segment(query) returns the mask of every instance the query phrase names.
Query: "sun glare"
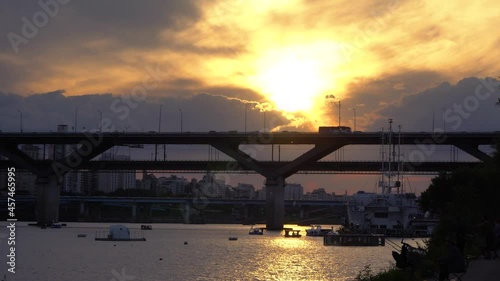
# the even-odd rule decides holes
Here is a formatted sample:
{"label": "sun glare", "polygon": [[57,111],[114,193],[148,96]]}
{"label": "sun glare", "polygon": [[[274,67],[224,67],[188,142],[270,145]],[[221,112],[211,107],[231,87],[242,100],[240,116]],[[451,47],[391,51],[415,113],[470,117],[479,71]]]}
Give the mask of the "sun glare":
{"label": "sun glare", "polygon": [[320,53],[318,49],[324,49],[317,46],[298,47],[269,51],[266,55],[262,57],[257,66],[257,74],[253,77],[251,82],[280,110],[288,112],[308,112],[312,111],[316,100],[322,97],[324,100],[324,94],[333,88],[334,84],[332,69],[338,63],[330,56],[318,57]]}

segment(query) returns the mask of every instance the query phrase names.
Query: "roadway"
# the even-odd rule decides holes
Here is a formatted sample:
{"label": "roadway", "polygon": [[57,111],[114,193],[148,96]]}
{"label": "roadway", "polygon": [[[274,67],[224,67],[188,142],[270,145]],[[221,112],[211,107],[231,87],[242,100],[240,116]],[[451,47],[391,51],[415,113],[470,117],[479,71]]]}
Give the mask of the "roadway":
{"label": "roadway", "polygon": [[[0,144],[76,144],[86,140],[110,143],[114,145],[151,144],[201,144],[224,143],[251,144],[324,144],[339,143],[355,145],[381,144],[381,132],[345,133],[332,134],[301,132],[280,132],[266,133],[260,132],[238,133],[214,132],[154,133],[113,132],[71,133],[34,133],[0,133]],[[492,144],[500,137],[500,132],[477,132],[447,133],[443,134],[426,132],[403,132],[400,137],[395,133],[392,134],[392,142],[404,145],[413,145],[425,143],[431,143],[447,145]]]}

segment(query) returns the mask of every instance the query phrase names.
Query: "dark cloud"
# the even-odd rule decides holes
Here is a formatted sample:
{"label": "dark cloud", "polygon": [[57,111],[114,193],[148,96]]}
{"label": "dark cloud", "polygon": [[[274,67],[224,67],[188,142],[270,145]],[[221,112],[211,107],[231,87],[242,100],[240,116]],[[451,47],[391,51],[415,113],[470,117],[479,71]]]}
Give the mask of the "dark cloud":
{"label": "dark cloud", "polygon": [[[22,111],[24,131],[52,131],[56,129],[58,124],[66,124],[71,128],[74,124],[76,111],[78,116],[78,130],[89,130],[98,128],[99,116],[98,109],[102,112],[103,118],[107,118],[111,121],[113,130],[144,131],[158,130],[159,107],[162,103],[162,131],[180,131],[180,109],[183,113],[184,131],[226,131],[231,130],[244,131],[245,117],[245,111],[244,100],[232,99],[224,94],[233,92],[237,89],[211,89],[211,93],[218,93],[218,96],[207,94],[198,94],[187,97],[177,97],[161,98],[153,96],[137,100],[132,97],[116,96],[109,94],[91,94],[79,96],[65,96],[63,90],[40,94],[31,95],[26,97],[15,94],[0,93],[0,110],[1,114],[0,129],[5,132],[12,131],[19,131],[20,116],[18,110]],[[264,115],[258,108],[247,107],[247,131],[258,131],[264,128]],[[283,118],[279,112],[272,111],[267,113],[267,122],[273,121],[274,127],[286,124],[287,120]]]}
{"label": "dark cloud", "polygon": [[489,79],[466,78],[453,85],[446,82],[418,93],[404,96],[400,101],[389,103],[373,113],[381,118],[373,121],[371,128],[375,128],[384,126],[385,120],[392,117],[397,123],[402,124],[406,131],[414,130],[417,131],[431,131],[434,122],[434,128],[445,129],[449,131],[461,132],[462,131],[493,131],[500,130],[500,126],[495,117],[499,115],[499,110],[495,105],[495,101],[500,95],[498,88],[498,81]]}

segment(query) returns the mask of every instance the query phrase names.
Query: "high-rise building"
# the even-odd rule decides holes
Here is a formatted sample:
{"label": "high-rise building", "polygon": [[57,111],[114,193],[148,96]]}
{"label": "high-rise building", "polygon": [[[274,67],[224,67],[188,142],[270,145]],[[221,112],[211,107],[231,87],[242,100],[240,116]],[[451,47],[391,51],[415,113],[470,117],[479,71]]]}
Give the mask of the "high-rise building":
{"label": "high-rise building", "polygon": [[243,198],[254,199],[255,197],[255,187],[251,184],[242,183],[238,183],[238,187],[234,188],[235,195],[233,196],[236,198]]}
{"label": "high-rise building", "polygon": [[[108,193],[112,192],[120,188],[125,189],[136,188],[136,176],[135,171],[131,171],[111,170],[113,171],[100,172],[98,175],[98,190]],[[129,161],[131,157],[123,155],[117,155],[113,153],[105,153],[101,155],[100,161]]]}
{"label": "high-rise building", "polygon": [[169,193],[175,195],[176,195],[186,194],[185,188],[188,183],[187,179],[183,177],[177,177],[176,175],[172,175],[169,177],[162,177],[158,178],[158,182],[157,186],[156,195],[168,194]]}
{"label": "high-rise building", "polygon": [[295,184],[286,184],[285,186],[284,195],[284,199],[287,200],[301,200],[303,197],[303,186],[302,188],[301,184],[293,183]]}
{"label": "high-rise building", "polygon": [[226,185],[224,180],[220,179],[216,179],[214,175],[212,174],[208,174],[203,177],[203,179],[199,182],[201,189],[201,190],[204,196],[209,197],[224,198],[226,195],[228,189]]}

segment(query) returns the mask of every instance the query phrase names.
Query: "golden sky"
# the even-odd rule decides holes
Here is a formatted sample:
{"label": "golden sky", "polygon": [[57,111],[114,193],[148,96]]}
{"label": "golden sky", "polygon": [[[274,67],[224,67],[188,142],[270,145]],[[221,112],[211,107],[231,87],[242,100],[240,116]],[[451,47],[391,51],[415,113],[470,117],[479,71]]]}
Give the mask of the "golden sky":
{"label": "golden sky", "polygon": [[[345,110],[349,108],[385,104],[433,86],[444,81],[455,82],[465,77],[498,76],[499,68],[498,59],[500,42],[500,2],[491,0],[475,1],[371,1],[231,0],[203,2],[146,1],[144,5],[117,2],[107,7],[94,1],[66,4],[29,43],[20,45],[18,55],[13,52],[8,40],[4,40],[0,53],[0,71],[8,71],[13,79],[6,78],[0,85],[1,91],[19,93],[23,95],[64,89],[67,95],[81,95],[96,93],[128,94],[134,86],[142,84],[148,67],[161,69],[164,76],[159,86],[153,91],[153,95],[186,98],[205,92],[239,98],[252,102],[264,102],[290,119],[302,116],[310,120],[319,120],[332,110],[324,96],[335,95],[335,101],[343,101]],[[21,33],[20,16],[30,17],[37,8],[32,6],[25,9],[16,9],[3,31]],[[372,86],[374,81],[382,81],[398,92],[391,95],[376,91]],[[364,91],[381,97],[364,103],[359,93]],[[431,73],[435,78],[423,79],[414,73]],[[360,124],[369,117],[368,113],[360,116]],[[230,89],[219,92],[213,89]]]}

